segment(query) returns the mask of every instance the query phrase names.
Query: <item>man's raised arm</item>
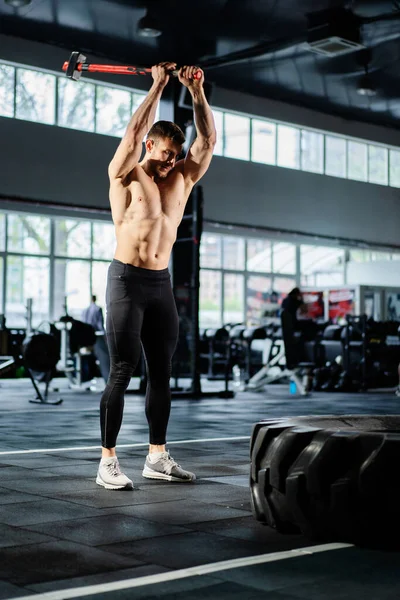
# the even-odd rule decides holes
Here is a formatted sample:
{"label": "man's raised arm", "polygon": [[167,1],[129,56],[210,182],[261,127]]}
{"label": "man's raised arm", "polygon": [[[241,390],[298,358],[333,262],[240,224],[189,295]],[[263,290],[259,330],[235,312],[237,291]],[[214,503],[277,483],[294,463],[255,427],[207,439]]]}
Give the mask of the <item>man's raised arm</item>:
{"label": "man's raised arm", "polygon": [[142,150],[142,141],[154,122],[156,111],[164,88],[168,82],[169,78],[168,72],[176,68],[176,63],[164,62],[152,67],[152,71],[153,83],[145,99],[135,112],[132,117],[128,125],[124,136],[121,141],[111,162],[108,169],[110,180],[124,180],[138,163]]}
{"label": "man's raised arm", "polygon": [[[187,87],[192,97],[193,103],[194,119],[197,137],[189,149],[184,162],[184,176],[194,184],[204,175],[208,168],[211,161],[214,148],[216,141],[216,131],[212,112],[206,98],[203,85],[204,81],[204,73],[196,67],[182,67],[179,72],[179,79],[181,83]],[[194,74],[200,72],[202,77],[194,80]]]}

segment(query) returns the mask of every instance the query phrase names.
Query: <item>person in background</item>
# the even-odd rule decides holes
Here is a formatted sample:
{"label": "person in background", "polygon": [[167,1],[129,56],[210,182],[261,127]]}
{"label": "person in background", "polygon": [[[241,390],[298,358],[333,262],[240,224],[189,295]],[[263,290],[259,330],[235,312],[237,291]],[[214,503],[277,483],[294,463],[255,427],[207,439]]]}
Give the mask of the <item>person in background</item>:
{"label": "person in background", "polygon": [[96,295],[92,295],[91,302],[87,308],[83,310],[81,320],[86,323],[91,325],[97,331],[104,333],[104,320],[102,308],[96,303],[97,299]]}
{"label": "person in background", "polygon": [[307,305],[304,303],[302,294],[299,288],[293,288],[282,302],[281,306],[281,310],[286,312],[291,315],[293,327],[295,328],[300,314],[304,318],[307,313]]}
{"label": "person in background", "polygon": [[92,326],[96,333],[96,342],[93,347],[93,352],[98,361],[101,375],[106,384],[108,379],[110,370],[110,359],[105,334],[103,311],[101,307],[96,303],[97,299],[96,295],[92,295],[91,302],[87,308],[83,310],[81,318],[82,321]]}
{"label": "person in background", "polygon": [[286,298],[282,301],[281,308],[281,313],[282,333],[284,342],[287,368],[293,370],[299,361],[298,347],[294,340],[295,331],[299,329],[299,317],[305,319],[307,314],[307,306],[304,302],[300,289],[297,287],[290,291]]}

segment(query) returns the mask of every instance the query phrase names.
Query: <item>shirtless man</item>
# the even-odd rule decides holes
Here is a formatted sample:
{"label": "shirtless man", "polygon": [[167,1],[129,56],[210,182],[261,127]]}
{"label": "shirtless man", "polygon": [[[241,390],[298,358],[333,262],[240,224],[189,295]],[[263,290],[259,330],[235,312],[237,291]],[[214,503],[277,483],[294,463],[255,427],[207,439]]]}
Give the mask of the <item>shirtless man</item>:
{"label": "shirtless man", "polygon": [[[166,434],[171,402],[170,384],[171,362],[178,336],[178,318],[168,267],[171,252],[190,192],[209,167],[216,139],[216,133],[212,113],[203,90],[204,74],[198,67],[186,66],[181,68],[178,75],[179,81],[187,87],[192,97],[197,136],[185,159],[177,161],[185,140],[184,133],[172,122],[160,121],[153,125],[157,106],[172,71],[176,69],[176,63],[164,62],[152,67],[153,84],[146,98],[133,115],[125,134],[109,166],[110,188],[110,200],[117,241],[117,248],[108,272],[106,300],[107,306],[107,318],[106,325],[111,364],[110,377],[101,399],[100,414],[102,442],[102,458],[99,466],[96,483],[108,489],[133,489],[133,483],[120,469],[115,447],[123,416],[124,395],[132,374],[139,360],[142,344],[146,360],[148,379],[145,408],[149,429],[149,450],[142,474],[146,478],[170,481],[193,482],[196,475],[182,469],[166,451]],[[145,157],[140,161],[142,142],[147,132]]]}

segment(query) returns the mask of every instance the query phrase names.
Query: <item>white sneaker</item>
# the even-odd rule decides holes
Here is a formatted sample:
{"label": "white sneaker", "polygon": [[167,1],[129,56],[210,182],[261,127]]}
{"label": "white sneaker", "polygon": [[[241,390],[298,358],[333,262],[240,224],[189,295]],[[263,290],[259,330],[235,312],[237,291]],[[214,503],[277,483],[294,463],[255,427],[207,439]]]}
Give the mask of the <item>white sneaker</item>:
{"label": "white sneaker", "polygon": [[133,482],[126,475],[122,473],[117,457],[113,457],[106,459],[102,459],[99,466],[96,481],[97,484],[107,489],[119,490],[124,489],[129,490],[133,489]]}
{"label": "white sneaker", "polygon": [[145,478],[162,480],[174,482],[187,482],[187,483],[195,481],[196,477],[194,473],[185,470],[178,464],[174,460],[169,454],[169,452],[163,452],[156,462],[151,462],[147,456],[142,474]]}

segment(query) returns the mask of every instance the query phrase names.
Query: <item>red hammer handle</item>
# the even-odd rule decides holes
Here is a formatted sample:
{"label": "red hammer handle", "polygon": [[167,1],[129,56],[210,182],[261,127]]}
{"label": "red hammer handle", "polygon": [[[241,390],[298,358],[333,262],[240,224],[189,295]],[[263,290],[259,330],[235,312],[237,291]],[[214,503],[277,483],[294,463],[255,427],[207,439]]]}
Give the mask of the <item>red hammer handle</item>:
{"label": "red hammer handle", "polygon": [[[143,74],[150,73],[152,69],[144,69],[131,66],[124,66],[106,65],[100,64],[78,63],[75,69],[79,71],[98,72],[118,74]],[[62,69],[66,71],[68,66],[68,62],[65,62]]]}
{"label": "red hammer handle", "polygon": [[[151,73],[151,68],[140,68],[132,66],[120,66],[99,64],[77,63],[76,70],[80,71],[97,72],[119,74],[143,75]],[[194,74],[194,79],[201,79],[201,72],[199,71]],[[62,71],[66,71],[68,67],[68,62],[66,61],[63,65]],[[172,75],[176,76],[178,75],[178,71],[171,71]]]}
{"label": "red hammer handle", "polygon": [[[82,70],[84,70],[91,72],[100,72],[118,74],[132,74],[134,75],[151,73],[151,69],[145,68],[139,68],[131,66],[118,66],[104,65],[88,64],[86,69],[84,66]],[[77,69],[79,70],[79,64]]]}

